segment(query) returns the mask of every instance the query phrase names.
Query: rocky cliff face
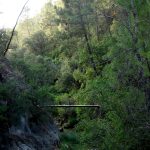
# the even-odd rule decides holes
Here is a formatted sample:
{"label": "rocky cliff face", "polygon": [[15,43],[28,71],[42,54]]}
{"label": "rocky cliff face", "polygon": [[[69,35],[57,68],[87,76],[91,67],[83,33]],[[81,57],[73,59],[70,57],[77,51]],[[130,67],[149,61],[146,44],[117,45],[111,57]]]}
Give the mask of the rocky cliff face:
{"label": "rocky cliff face", "polygon": [[[54,123],[50,122],[49,122],[45,124],[41,123],[42,124],[36,124],[32,122],[27,121],[22,115],[20,119],[20,124],[17,126],[12,126],[9,130],[8,139],[8,144],[7,146],[8,150],[56,150],[59,144],[58,130]],[[29,125],[32,123],[32,126]]]}
{"label": "rocky cliff face", "polygon": [[[22,113],[24,114],[18,114],[18,118],[19,118],[16,123],[12,123],[4,127],[4,124],[0,126],[0,133],[1,131],[0,138],[0,149],[3,150],[53,150],[58,149],[59,141],[59,132],[57,127],[54,123],[52,119],[48,119],[50,120],[46,122],[35,121],[33,118],[32,113],[31,115],[29,111],[27,112]],[[14,71],[9,61],[5,58],[0,58],[0,83],[1,85],[5,83],[9,84],[15,80],[16,81],[14,90],[20,91],[25,90],[30,87],[28,87],[25,83],[22,76]],[[0,104],[1,106],[5,105],[9,105],[9,100],[6,100],[0,99]],[[6,129],[1,129],[4,128]]]}
{"label": "rocky cliff face", "polygon": [[[17,126],[12,125],[11,127],[10,127],[8,132],[4,134],[3,138],[4,138],[2,143],[1,144],[1,149],[14,150],[56,150],[59,144],[59,140],[57,126],[56,128],[55,124],[50,122],[45,124],[34,124],[34,126],[30,127],[28,123],[27,125],[28,121],[22,116],[21,115],[20,122]],[[31,123],[30,121],[29,123]]]}

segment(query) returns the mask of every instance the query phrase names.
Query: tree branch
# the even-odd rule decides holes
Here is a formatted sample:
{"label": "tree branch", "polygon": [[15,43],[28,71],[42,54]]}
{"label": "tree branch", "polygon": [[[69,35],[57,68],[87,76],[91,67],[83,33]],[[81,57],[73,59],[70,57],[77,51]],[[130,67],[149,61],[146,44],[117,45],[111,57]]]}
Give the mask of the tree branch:
{"label": "tree branch", "polygon": [[6,50],[5,48],[3,55],[5,56],[8,50],[10,45],[13,38],[14,33],[19,20],[21,15],[22,15],[23,11],[25,7],[29,1],[30,0],[27,0],[23,6],[18,16],[15,24],[11,33],[10,39],[9,40],[6,46]]}
{"label": "tree branch", "polygon": [[41,108],[48,107],[98,107],[99,109],[100,105],[49,105],[39,106],[39,105],[37,106]]}

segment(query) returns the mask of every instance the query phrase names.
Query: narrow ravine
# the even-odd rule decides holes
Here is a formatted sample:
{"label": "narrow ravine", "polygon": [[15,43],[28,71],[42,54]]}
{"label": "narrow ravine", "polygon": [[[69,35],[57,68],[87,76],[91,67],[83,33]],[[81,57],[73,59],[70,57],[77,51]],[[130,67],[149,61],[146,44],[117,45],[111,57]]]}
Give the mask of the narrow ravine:
{"label": "narrow ravine", "polygon": [[46,0],[15,0],[11,1],[5,0],[0,0],[0,150],[150,150],[150,44],[150,0]]}

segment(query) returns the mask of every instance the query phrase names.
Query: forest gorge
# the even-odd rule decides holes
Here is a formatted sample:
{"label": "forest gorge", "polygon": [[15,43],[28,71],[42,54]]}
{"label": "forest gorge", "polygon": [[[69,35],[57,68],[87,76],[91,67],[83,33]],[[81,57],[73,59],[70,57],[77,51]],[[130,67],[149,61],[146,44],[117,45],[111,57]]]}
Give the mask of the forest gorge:
{"label": "forest gorge", "polygon": [[[24,8],[23,18],[16,27],[10,46],[4,57],[4,51],[11,35],[11,29],[0,29],[0,134],[0,149],[5,150],[54,150],[52,149],[71,150],[150,150],[150,0],[59,0],[55,5],[50,1],[46,3],[39,14],[32,18],[28,16],[28,8]],[[49,105],[99,105],[100,107],[91,108],[77,107],[64,108],[46,107]]]}

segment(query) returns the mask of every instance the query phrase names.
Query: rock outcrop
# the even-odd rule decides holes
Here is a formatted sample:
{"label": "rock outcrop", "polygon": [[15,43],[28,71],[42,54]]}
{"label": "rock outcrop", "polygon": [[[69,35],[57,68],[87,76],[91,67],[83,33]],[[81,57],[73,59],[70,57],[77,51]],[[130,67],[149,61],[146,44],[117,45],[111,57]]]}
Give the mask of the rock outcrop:
{"label": "rock outcrop", "polygon": [[[6,129],[4,130],[0,130],[1,134],[0,135],[0,149],[3,150],[56,150],[59,144],[59,132],[57,127],[52,119],[47,120],[49,121],[43,122],[41,121],[35,122],[32,115],[28,110],[28,112],[24,112],[24,114],[18,114],[18,118],[17,123],[13,124],[8,124],[10,125],[3,127]],[[9,61],[5,58],[0,57],[0,83],[1,85],[6,83],[9,84],[15,80],[15,89],[13,90],[17,90],[19,92],[26,89],[30,88],[25,82],[22,75],[17,72],[15,72]],[[8,105],[8,101],[0,99],[0,104],[1,106],[6,105]]]}
{"label": "rock outcrop", "polygon": [[[32,126],[29,126],[27,123],[26,119],[23,117],[21,117],[19,126],[15,127],[16,126],[12,126],[9,130],[9,134],[8,136],[9,142],[7,146],[8,150],[56,150],[59,144],[58,130],[54,123],[50,122],[45,123],[47,124],[40,123],[42,124],[38,124],[32,123]],[[30,121],[29,124],[31,123]],[[23,120],[25,121],[22,121]]]}

